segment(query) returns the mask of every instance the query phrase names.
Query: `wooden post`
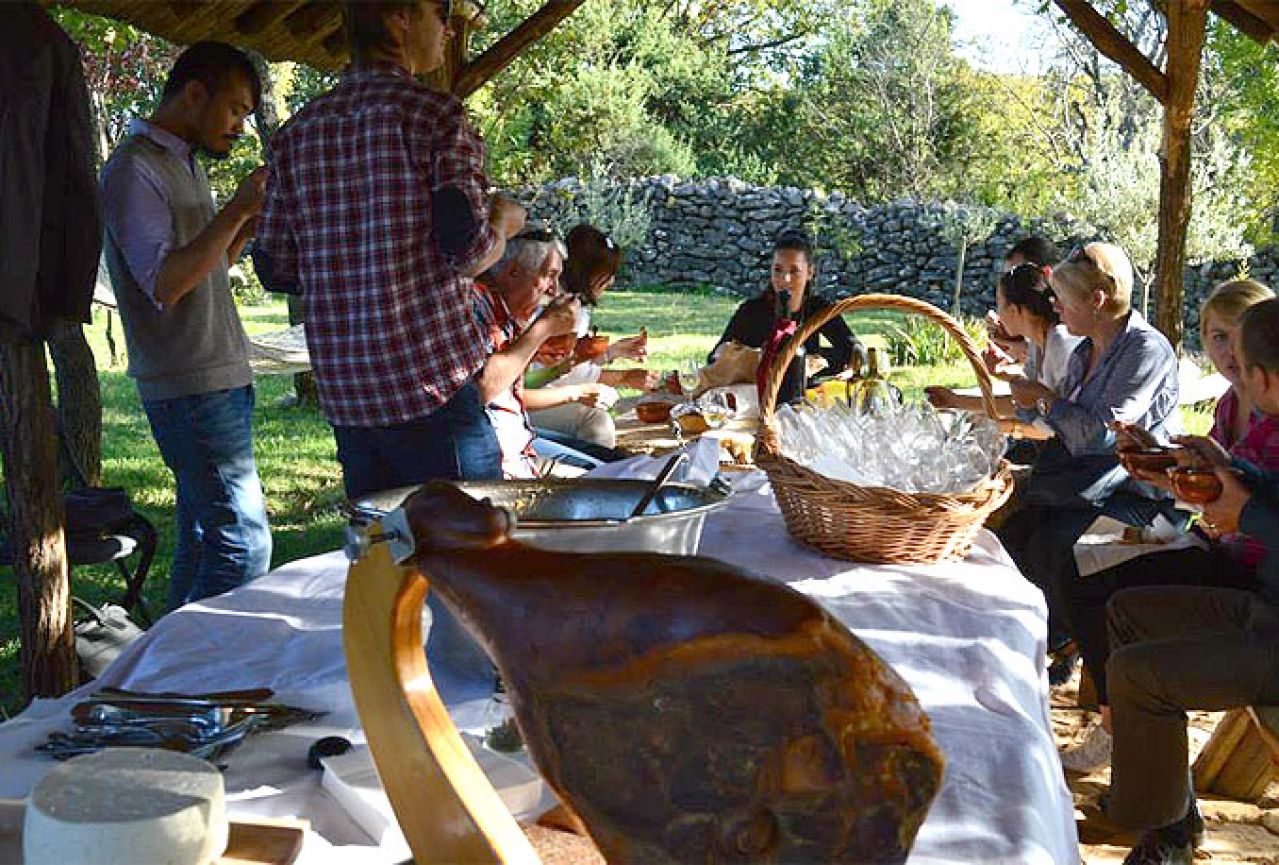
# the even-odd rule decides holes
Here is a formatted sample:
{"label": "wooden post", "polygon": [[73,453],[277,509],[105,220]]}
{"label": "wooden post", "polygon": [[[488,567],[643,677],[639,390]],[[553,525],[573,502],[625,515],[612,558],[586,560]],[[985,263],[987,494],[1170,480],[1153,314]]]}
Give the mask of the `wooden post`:
{"label": "wooden post", "polygon": [[3,442],[10,534],[14,556],[13,566],[17,579],[23,685],[26,698],[62,696],[77,685],[76,662],[70,614],[70,595],[64,536],[64,517],[58,494],[56,436],[44,349],[42,342],[0,340],[0,438]]}
{"label": "wooden post", "polygon": [[1155,271],[1156,325],[1179,351],[1183,337],[1185,248],[1192,197],[1190,176],[1191,160],[1191,126],[1205,36],[1208,0],[1176,0],[1166,4],[1165,10],[1169,26],[1167,48],[1168,99],[1164,106],[1164,131],[1162,148],[1158,245]]}

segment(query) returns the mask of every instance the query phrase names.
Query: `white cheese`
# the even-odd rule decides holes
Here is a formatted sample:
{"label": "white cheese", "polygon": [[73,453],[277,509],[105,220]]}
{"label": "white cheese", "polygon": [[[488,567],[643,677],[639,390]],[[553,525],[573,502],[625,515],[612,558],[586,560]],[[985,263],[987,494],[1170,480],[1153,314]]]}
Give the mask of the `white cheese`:
{"label": "white cheese", "polygon": [[222,775],[209,762],[181,753],[155,749],[115,748],[71,759],[53,768],[36,786],[25,813],[23,846],[26,865],[70,865],[77,862],[98,865],[206,865],[223,854],[229,837]]}

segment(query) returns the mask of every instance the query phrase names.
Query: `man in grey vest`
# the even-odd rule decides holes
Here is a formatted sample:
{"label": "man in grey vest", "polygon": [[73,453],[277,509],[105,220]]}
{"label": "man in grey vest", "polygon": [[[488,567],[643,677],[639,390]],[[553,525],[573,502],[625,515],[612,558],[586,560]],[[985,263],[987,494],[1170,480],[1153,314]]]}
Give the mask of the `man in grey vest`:
{"label": "man in grey vest", "polygon": [[252,62],[238,49],[221,43],[200,42],[184,51],[173,67],[156,110],[148,120],[136,120],[101,172],[106,220],[106,259],[121,313],[129,355],[128,372],[135,382],[159,449],[176,480],[178,535],[170,577],[168,608],[230,590],[270,569],[271,541],[263,493],[254,461],[251,423],[254,398],[247,340],[231,295],[228,269],[252,234],[263,196],[266,169],[260,168],[241,183],[231,200],[218,211],[196,151],[223,158],[242,134],[244,121],[258,103],[261,85]]}

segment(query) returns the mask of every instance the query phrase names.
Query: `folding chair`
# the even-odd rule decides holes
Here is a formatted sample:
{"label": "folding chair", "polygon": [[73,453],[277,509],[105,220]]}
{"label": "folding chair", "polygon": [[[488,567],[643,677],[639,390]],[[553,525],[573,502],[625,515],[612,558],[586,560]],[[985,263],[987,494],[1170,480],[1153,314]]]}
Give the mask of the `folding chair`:
{"label": "folding chair", "polygon": [[[91,487],[60,436],[61,447],[72,472],[73,488],[62,494],[66,517],[66,545],[68,562],[71,567],[113,563],[124,580],[125,590],[118,603],[126,610],[137,613],[148,623],[151,618],[143,600],[143,589],[156,551],[158,535],[152,523],[133,508],[124,488]],[[0,495],[0,565],[0,568],[12,566],[14,552],[8,534],[12,526],[6,509],[9,503]]]}

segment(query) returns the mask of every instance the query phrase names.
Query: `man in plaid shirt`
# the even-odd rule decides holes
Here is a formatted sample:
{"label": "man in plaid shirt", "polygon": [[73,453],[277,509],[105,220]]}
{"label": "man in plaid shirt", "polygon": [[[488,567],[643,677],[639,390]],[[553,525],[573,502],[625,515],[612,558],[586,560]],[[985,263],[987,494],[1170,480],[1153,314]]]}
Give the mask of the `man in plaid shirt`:
{"label": "man in plaid shirt", "polygon": [[[269,288],[304,296],[308,347],[323,410],[334,429],[347,495],[353,499],[374,491],[415,484],[434,478],[500,479],[502,454],[474,380],[487,358],[485,330],[474,311],[472,278],[500,259],[507,239],[524,227],[524,209],[502,198],[487,200],[482,145],[455,97],[428,89],[412,78],[442,65],[452,12],[452,1],[382,2],[348,2],[345,24],[354,62],[335,89],[311,102],[272,138],[268,156],[271,171],[253,257],[259,276]],[[493,687],[495,672],[490,661],[433,593],[427,654],[436,670]]]}
{"label": "man in plaid shirt", "polygon": [[270,176],[254,256],[260,278],[273,290],[297,292],[304,297],[308,346],[323,411],[333,427],[348,497],[438,478],[500,478],[500,450],[473,380],[487,359],[485,333],[473,310],[472,277],[500,259],[506,239],[523,228],[524,210],[509,200],[487,197],[483,146],[455,97],[426,88],[412,77],[442,65],[452,3],[423,0],[416,2],[352,2],[347,7],[347,30],[354,60],[337,87],[310,103],[273,137],[269,149]]}

